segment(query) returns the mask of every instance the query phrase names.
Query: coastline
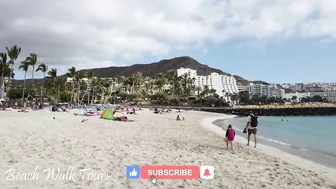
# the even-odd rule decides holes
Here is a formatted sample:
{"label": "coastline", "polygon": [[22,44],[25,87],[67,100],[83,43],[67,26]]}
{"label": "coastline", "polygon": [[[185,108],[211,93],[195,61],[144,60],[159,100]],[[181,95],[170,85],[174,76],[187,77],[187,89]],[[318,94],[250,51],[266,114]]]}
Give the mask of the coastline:
{"label": "coastline", "polygon": [[[257,148],[254,148],[250,146],[246,146],[246,141],[246,139],[239,135],[236,135],[235,141],[241,145],[245,146],[247,147],[245,148],[251,148],[248,150],[260,152],[273,157],[278,158],[289,163],[294,164],[302,168],[309,170],[311,170],[322,173],[325,176],[333,180],[336,176],[336,170],[335,168],[331,168],[319,163],[317,163],[308,159],[294,155],[290,153],[272,146],[260,143],[259,142]],[[224,114],[223,116],[205,118],[202,123],[202,126],[207,129],[215,133],[220,136],[225,136],[225,132],[221,127],[214,124],[215,121],[220,120],[229,120],[239,116],[233,116]],[[251,142],[253,143],[253,138]]]}

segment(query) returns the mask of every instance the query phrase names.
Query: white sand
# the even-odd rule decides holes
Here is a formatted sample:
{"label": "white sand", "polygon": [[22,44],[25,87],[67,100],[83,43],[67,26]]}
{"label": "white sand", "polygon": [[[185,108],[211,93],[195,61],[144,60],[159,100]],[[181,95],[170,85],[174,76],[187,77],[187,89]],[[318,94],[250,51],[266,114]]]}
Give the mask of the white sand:
{"label": "white sand", "polygon": [[[211,123],[216,119],[229,117],[224,115],[201,112],[184,112],[179,114],[185,117],[186,121],[175,121],[176,113],[157,115],[147,110],[143,110],[137,115],[127,115],[136,122],[116,122],[105,120],[101,120],[97,117],[88,117],[86,122],[80,122],[84,118],[74,116],[70,113],[34,112],[25,113],[11,112],[0,112],[0,189],[14,188],[35,189],[41,188],[58,189],[64,188],[69,189],[91,188],[95,189],[128,188],[188,188],[269,188],[273,189],[282,188],[336,188],[336,171],[267,146],[259,145],[257,149],[245,146],[246,140],[237,136],[234,152],[227,149],[223,141],[224,131]],[[159,180],[156,186],[146,180],[127,180],[125,173],[126,165],[211,165],[215,167],[215,180]],[[74,166],[75,182],[70,180],[57,180],[47,179],[42,170],[58,168],[65,173],[70,166]],[[37,166],[38,179],[32,180],[6,180],[6,171],[13,167],[17,173],[33,172]],[[90,180],[86,177],[82,181],[79,169],[90,169],[88,173],[111,173],[108,180]]]}

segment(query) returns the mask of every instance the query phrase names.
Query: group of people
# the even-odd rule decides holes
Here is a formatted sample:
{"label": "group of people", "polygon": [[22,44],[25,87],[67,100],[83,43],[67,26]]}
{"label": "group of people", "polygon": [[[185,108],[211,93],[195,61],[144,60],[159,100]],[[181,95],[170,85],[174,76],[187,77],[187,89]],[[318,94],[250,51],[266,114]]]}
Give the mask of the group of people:
{"label": "group of people", "polygon": [[[243,133],[247,133],[247,146],[251,145],[250,144],[250,138],[252,134],[254,135],[254,139],[255,143],[254,148],[256,148],[257,144],[257,136],[256,138],[257,133],[258,121],[258,117],[253,114],[251,111],[248,117],[247,123]],[[229,124],[227,129],[224,141],[226,142],[228,148],[230,143],[231,149],[233,149],[233,143],[235,136],[235,131],[232,126],[233,125]]]}

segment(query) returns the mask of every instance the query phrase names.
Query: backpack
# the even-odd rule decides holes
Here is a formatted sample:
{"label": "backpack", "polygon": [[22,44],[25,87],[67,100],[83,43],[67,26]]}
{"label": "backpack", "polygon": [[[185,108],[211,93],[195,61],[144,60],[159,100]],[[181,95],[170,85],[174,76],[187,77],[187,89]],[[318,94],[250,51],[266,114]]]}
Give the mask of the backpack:
{"label": "backpack", "polygon": [[257,127],[258,125],[258,117],[253,115],[251,115],[251,125],[250,123],[251,127]]}
{"label": "backpack", "polygon": [[233,141],[235,137],[235,132],[232,128],[231,130],[228,130],[228,137],[227,135],[228,140]]}

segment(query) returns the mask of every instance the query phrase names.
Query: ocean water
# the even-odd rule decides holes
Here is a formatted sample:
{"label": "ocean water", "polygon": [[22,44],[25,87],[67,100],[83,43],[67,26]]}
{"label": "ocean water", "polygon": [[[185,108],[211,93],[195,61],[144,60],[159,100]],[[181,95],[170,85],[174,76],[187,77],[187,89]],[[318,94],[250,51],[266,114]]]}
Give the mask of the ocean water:
{"label": "ocean water", "polygon": [[[299,156],[316,162],[322,164],[336,168],[336,116],[312,116],[288,117],[266,116],[260,116],[258,119],[258,132],[257,136],[260,143],[276,147]],[[246,137],[247,135],[242,133],[242,132],[246,125],[247,119],[246,117],[240,117],[227,120],[218,120],[213,123],[219,126],[226,128],[228,124],[232,124],[237,134]]]}

